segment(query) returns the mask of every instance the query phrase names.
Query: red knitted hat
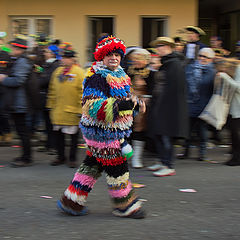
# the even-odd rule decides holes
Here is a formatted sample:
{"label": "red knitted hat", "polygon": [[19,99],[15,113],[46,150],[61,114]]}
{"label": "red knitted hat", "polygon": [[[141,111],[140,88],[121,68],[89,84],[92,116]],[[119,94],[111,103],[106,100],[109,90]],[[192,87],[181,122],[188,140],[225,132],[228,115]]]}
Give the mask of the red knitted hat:
{"label": "red knitted hat", "polygon": [[125,53],[126,49],[126,46],[125,46],[123,41],[115,37],[111,36],[109,36],[100,41],[97,45],[94,53],[93,53],[95,57],[96,61],[100,61],[108,54],[112,52],[119,52],[122,56],[123,57]]}

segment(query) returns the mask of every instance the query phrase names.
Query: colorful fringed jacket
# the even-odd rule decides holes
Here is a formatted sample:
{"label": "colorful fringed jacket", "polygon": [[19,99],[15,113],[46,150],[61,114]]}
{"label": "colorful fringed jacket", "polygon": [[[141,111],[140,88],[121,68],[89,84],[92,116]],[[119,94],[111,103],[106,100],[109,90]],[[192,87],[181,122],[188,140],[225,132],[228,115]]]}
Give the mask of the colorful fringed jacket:
{"label": "colorful fringed jacket", "polygon": [[82,117],[80,123],[80,127],[89,149],[87,155],[96,157],[97,161],[104,165],[118,165],[127,160],[122,156],[121,151],[120,140],[130,136],[133,119],[132,112],[133,105],[131,101],[127,101],[126,99],[130,94],[130,79],[121,67],[119,66],[117,70],[112,71],[101,65],[94,65],[88,72],[83,84],[83,100]]}

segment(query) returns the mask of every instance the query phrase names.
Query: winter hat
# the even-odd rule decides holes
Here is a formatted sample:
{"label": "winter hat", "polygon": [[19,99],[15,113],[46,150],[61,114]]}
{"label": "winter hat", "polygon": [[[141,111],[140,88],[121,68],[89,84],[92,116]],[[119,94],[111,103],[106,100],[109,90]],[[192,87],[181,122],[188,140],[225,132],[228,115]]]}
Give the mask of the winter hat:
{"label": "winter hat", "polygon": [[202,48],[199,52],[198,54],[201,55],[203,55],[211,59],[215,57],[215,52],[210,48]]}
{"label": "winter hat", "polygon": [[61,59],[61,57],[59,53],[59,48],[55,45],[51,45],[47,48],[52,52],[54,52],[52,53],[56,55],[56,59],[59,59],[57,60]]}
{"label": "winter hat", "polygon": [[138,56],[138,60],[139,59],[150,61],[151,57],[151,56],[150,52],[145,49],[141,48],[137,49],[132,52],[132,55]]}
{"label": "winter hat", "polygon": [[41,33],[43,34],[41,34],[38,36],[36,36],[36,42],[37,42],[39,46],[44,46],[49,44],[50,42],[49,36],[48,38],[45,34]]}
{"label": "winter hat", "polygon": [[136,46],[130,46],[126,48],[125,56],[126,55],[127,57],[127,55],[132,53],[133,51],[141,48],[142,47]]}
{"label": "winter hat", "polygon": [[97,61],[102,61],[105,56],[112,52],[116,52],[120,54],[123,59],[126,50],[126,46],[125,46],[123,41],[117,38],[112,36],[109,36],[105,38],[98,43],[97,44],[96,48],[94,53],[93,53],[96,60]]}
{"label": "winter hat", "polygon": [[72,44],[68,42],[65,42],[60,45],[61,52],[61,56],[67,58],[72,58],[76,56],[76,52],[73,49]]}
{"label": "winter hat", "polygon": [[15,47],[21,48],[22,49],[26,49],[28,48],[27,43],[26,37],[24,36],[19,36],[21,35],[17,36],[15,36],[17,37],[13,40],[9,42],[9,44]]}

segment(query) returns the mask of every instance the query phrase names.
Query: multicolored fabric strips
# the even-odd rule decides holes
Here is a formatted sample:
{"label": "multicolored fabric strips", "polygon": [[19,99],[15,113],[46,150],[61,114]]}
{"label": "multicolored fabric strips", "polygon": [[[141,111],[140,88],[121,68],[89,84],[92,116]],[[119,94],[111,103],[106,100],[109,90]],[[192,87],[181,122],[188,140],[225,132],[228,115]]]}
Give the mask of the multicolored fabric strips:
{"label": "multicolored fabric strips", "polygon": [[123,138],[129,137],[131,133],[131,127],[133,120],[133,114],[132,109],[125,111],[118,111],[118,104],[122,101],[126,101],[126,99],[130,93],[130,86],[131,82],[129,78],[120,66],[116,71],[112,71],[106,68],[101,64],[96,64],[94,70],[88,71],[88,75],[84,81],[83,102],[83,112],[80,124],[81,129],[86,142],[92,155],[97,158],[98,161],[105,165],[115,165],[127,160],[121,156],[121,149],[120,145],[117,141]]}
{"label": "multicolored fabric strips", "polygon": [[81,214],[84,208],[88,194],[92,189],[98,177],[105,171],[108,188],[113,204],[114,209],[113,214],[119,216],[127,216],[138,210],[141,206],[141,202],[136,195],[133,189],[129,176],[128,165],[125,156],[122,155],[122,140],[131,135],[131,128],[133,120],[133,113],[132,109],[125,109],[125,111],[119,111],[118,107],[119,103],[123,103],[130,94],[130,80],[121,67],[115,72],[105,69],[100,63],[95,65],[88,73],[88,75],[84,81],[83,104],[83,111],[80,126],[84,138],[88,147],[86,158],[79,168],[69,186],[64,193],[61,200],[62,206],[70,212],[76,214]]}
{"label": "multicolored fabric strips", "polygon": [[106,173],[106,178],[109,194],[112,200],[113,205],[114,209],[113,214],[119,216],[127,216],[141,207],[141,201],[139,200],[132,187],[132,184],[129,178],[128,166],[126,160],[119,165],[114,166],[110,165],[104,165],[103,162],[92,156],[89,151],[86,158],[78,170],[75,174],[73,179],[68,187],[64,193],[61,200],[65,208],[71,209],[71,211],[78,212],[85,206],[88,194],[92,189],[97,180],[101,175],[104,170]]}

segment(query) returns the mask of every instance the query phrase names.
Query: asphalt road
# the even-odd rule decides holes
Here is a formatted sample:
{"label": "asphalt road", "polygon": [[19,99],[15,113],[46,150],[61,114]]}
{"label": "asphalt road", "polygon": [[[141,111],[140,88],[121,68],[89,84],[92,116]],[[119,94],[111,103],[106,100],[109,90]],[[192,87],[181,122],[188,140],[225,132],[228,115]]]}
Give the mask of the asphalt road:
{"label": "asphalt road", "polygon": [[[217,162],[199,162],[194,159],[176,160],[176,176],[161,178],[153,177],[151,173],[145,169],[138,170],[130,169],[131,179],[133,183],[145,184],[145,187],[136,189],[141,198],[147,200],[144,205],[147,212],[147,217],[141,220],[118,218],[111,215],[111,205],[106,186],[104,175],[98,181],[88,198],[89,215],[80,217],[74,217],[63,214],[56,207],[56,202],[70,182],[75,170],[64,165],[55,167],[49,165],[49,162],[55,158],[44,153],[34,153],[35,164],[31,167],[19,168],[11,168],[8,163],[18,154],[19,148],[0,147],[0,239],[27,239],[33,240],[44,239],[48,240],[77,239],[91,240],[134,239],[151,239],[170,240],[174,239],[193,240],[203,240],[207,239],[216,240],[240,240],[240,167],[229,167],[221,164],[229,158],[227,147],[217,147],[208,150],[208,157]],[[150,165],[154,160],[146,153],[144,159],[145,165]],[[78,156],[80,163],[84,157],[84,149],[80,149]],[[182,192],[178,189],[195,189],[195,193]],[[196,149],[193,149],[193,157],[196,156]],[[179,152],[181,150],[178,146],[175,151]],[[44,198],[40,196],[48,196],[52,198]]]}

